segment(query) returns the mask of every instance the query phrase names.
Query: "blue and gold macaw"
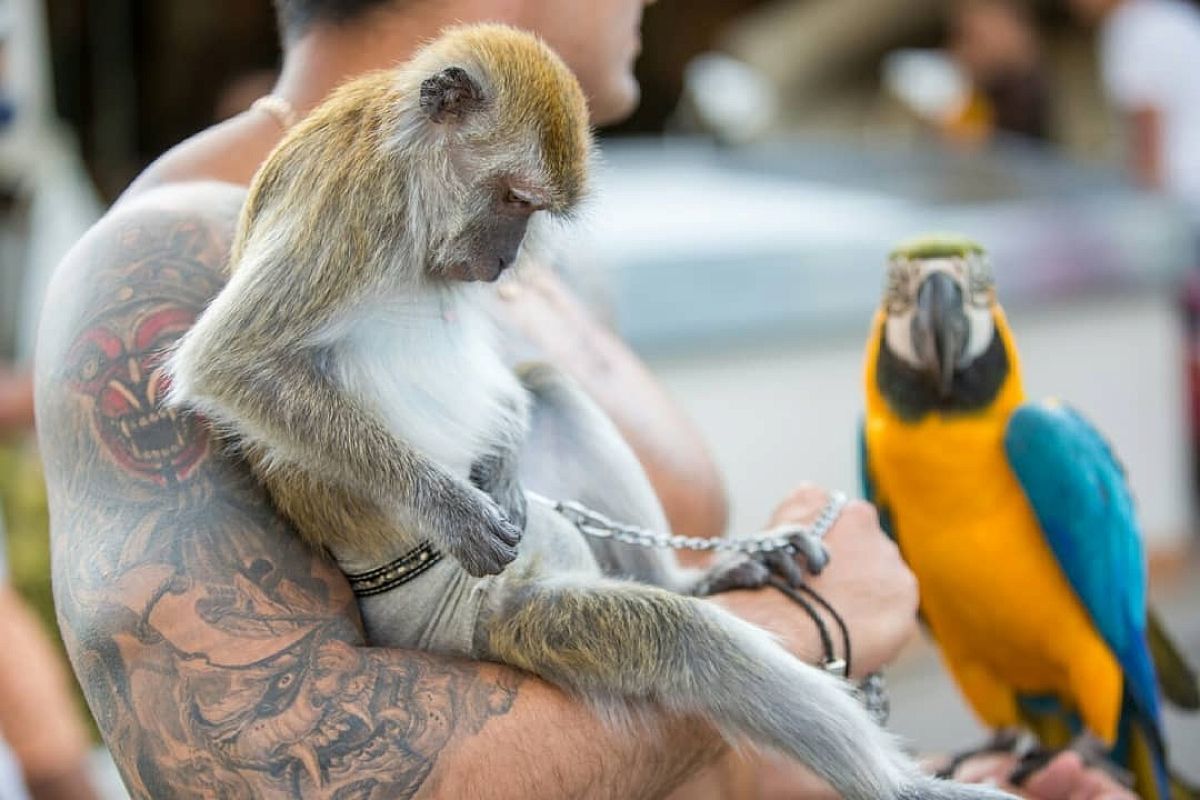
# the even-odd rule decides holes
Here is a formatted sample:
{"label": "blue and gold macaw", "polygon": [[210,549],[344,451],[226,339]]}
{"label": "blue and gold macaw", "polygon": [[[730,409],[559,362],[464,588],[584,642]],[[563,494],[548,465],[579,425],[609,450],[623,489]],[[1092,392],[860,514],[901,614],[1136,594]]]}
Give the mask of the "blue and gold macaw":
{"label": "blue and gold macaw", "polygon": [[1131,495],[1122,469],[1102,436],[1080,414],[1055,402],[1027,403],[1011,332],[996,298],[987,256],[979,244],[960,238],[930,237],[899,246],[890,257],[884,301],[875,318],[866,357],[866,414],[862,438],[863,485],[920,583],[922,614],[950,671],[977,716],[994,731],[1030,730],[1049,748],[1062,748],[1085,733],[1102,743],[1113,761],[1134,773],[1138,793],[1149,800],[1171,798],[1161,724],[1159,682],[1150,641],[1157,647],[1170,696],[1195,705],[1196,679],[1147,611],[1145,559]]}

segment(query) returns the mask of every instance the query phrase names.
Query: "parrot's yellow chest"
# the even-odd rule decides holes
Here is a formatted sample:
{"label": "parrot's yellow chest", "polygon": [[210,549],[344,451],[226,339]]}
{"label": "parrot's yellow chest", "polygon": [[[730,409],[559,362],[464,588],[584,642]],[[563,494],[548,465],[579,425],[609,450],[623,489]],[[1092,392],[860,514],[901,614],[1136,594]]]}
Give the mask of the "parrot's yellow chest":
{"label": "parrot's yellow chest", "polygon": [[[1056,695],[1073,707],[1092,706],[1085,715],[1096,722],[1097,734],[1108,739],[1115,730],[1121,673],[1053,555],[1021,487],[1009,467],[1003,445],[1003,426],[991,418],[946,420],[933,417],[913,426],[882,415],[866,420],[871,476],[881,502],[887,509],[903,555],[919,580],[922,611],[947,663],[977,713],[989,726],[1004,727],[1018,723],[1014,694]],[[1082,678],[1079,659],[1091,659],[1086,669]],[[1109,695],[1099,700],[1083,696],[1094,692]],[[1093,685],[1084,691],[1080,681]]]}

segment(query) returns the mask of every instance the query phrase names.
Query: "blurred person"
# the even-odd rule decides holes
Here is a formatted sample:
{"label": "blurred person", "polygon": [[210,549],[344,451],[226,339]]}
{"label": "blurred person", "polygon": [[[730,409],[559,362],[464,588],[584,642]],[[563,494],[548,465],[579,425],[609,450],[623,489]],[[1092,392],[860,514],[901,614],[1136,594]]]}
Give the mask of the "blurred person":
{"label": "blurred person", "polygon": [[34,423],[34,398],[32,372],[28,369],[11,364],[0,363],[0,440],[10,437],[18,432],[32,431]]}
{"label": "blurred person", "polygon": [[972,138],[989,138],[996,133],[1016,135],[1041,140],[1049,138],[1049,94],[1035,19],[1028,5],[1020,0],[957,0],[951,7],[948,50],[951,56],[971,81],[971,96],[955,119],[949,123],[949,132]]}
{"label": "blurred person", "polygon": [[[26,445],[33,432],[34,414],[32,370],[18,359],[23,324],[32,322],[35,315],[22,306],[26,293],[16,290],[29,280],[25,258],[0,259],[0,398],[0,467],[12,463],[12,468],[0,468],[0,640],[5,644],[0,651],[0,797],[45,800],[95,797],[88,770],[89,736],[72,693],[70,677],[47,632],[28,603],[10,582],[7,565],[6,501],[13,483],[30,476]],[[26,44],[21,8],[5,5],[0,6],[0,138],[9,134],[19,126],[22,95],[17,72],[26,63],[13,55]],[[20,173],[6,162],[0,189],[0,248],[7,255],[22,251],[24,196]],[[45,530],[35,531],[44,542]]]}
{"label": "blurred person", "polygon": [[274,70],[254,70],[237,75],[225,85],[219,93],[214,103],[213,121],[221,122],[236,116],[249,109],[263,95],[269,93],[278,79],[278,73]]}
{"label": "blurred person", "polygon": [[1194,224],[1194,260],[1184,288],[1183,304],[1187,328],[1194,467],[1193,477],[1200,492],[1200,6],[1181,0],[1069,0],[1074,11],[1083,21],[1100,26],[1100,55],[1102,78],[1107,95],[1125,119],[1127,147],[1126,162],[1134,180],[1145,189],[1165,192],[1183,203]]}
{"label": "blurred person", "polygon": [[[157,412],[163,389],[157,359],[219,290],[244,186],[286,130],[350,75],[397,63],[451,21],[502,21],[536,31],[577,71],[597,125],[623,118],[638,101],[632,70],[644,0],[278,0],[286,57],[272,99],[192,138],[151,166],[65,260],[54,281],[38,347],[38,419],[51,495],[56,601],[72,660],[127,785],[136,797],[337,794],[380,797],[658,797],[685,783],[678,797],[719,797],[732,782],[710,768],[727,749],[710,726],[660,712],[643,728],[616,732],[554,687],[505,667],[367,646],[345,576],[293,537],[241,462],[223,451],[200,420]],[[507,332],[515,349],[549,360],[574,376],[611,415],[642,460],[677,532],[716,536],[725,527],[725,497],[715,467],[693,427],[625,345],[594,321],[550,269],[533,268],[506,297]],[[858,674],[889,662],[913,631],[916,597],[913,580],[867,505],[849,506],[828,536],[832,564],[811,583],[847,621]],[[797,656],[814,661],[821,650],[815,624],[784,597],[765,591],[727,593],[712,601],[772,630]],[[802,486],[776,510],[771,524],[811,519],[829,494]],[[786,775],[791,796],[810,796],[811,778]]]}
{"label": "blurred person", "polygon": [[1128,163],[1136,180],[1147,189],[1166,191],[1187,205],[1196,223],[1200,240],[1200,8],[1183,0],[1069,0],[1074,11],[1083,21],[1100,26],[1100,55],[1103,84],[1114,105],[1125,115],[1129,146]]}

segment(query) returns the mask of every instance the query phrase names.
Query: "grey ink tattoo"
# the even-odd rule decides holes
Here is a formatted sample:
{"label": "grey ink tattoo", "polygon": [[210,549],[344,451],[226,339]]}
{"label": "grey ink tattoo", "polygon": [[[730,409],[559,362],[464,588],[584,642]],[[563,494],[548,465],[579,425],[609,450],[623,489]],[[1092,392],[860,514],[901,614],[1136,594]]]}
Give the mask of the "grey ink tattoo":
{"label": "grey ink tattoo", "polygon": [[39,422],[52,504],[55,594],[62,631],[93,712],[134,797],[267,797],[406,798],[417,793],[452,738],[476,732],[513,706],[520,679],[509,672],[485,677],[476,666],[365,648],[352,595],[344,577],[326,561],[305,549],[280,520],[238,456],[223,451],[200,418],[161,411],[163,351],[188,327],[219,288],[234,218],[202,220],[166,210],[108,227],[85,248],[93,262],[69,264],[56,295],[86,298],[84,311],[50,322],[65,345],[40,355]]}

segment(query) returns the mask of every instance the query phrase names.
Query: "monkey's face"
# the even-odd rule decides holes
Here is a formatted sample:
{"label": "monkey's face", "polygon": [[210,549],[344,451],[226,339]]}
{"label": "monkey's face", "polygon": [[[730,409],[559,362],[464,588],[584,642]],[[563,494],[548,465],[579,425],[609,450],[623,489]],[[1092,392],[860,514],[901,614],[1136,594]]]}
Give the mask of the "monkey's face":
{"label": "monkey's face", "polygon": [[465,215],[467,222],[461,233],[452,239],[440,272],[453,280],[493,282],[516,262],[526,235],[531,217],[537,212],[547,209],[545,191],[539,187],[518,184],[513,178],[500,177],[492,189],[481,193],[471,204],[475,209]]}
{"label": "monkey's face", "polygon": [[530,34],[499,26],[464,27],[433,44],[416,59],[424,76],[420,82],[419,103],[425,140],[442,150],[438,158],[425,160],[438,170],[436,179],[427,181],[421,208],[432,217],[429,272],[432,276],[462,281],[493,281],[516,263],[535,215],[567,216],[575,209],[584,192],[591,155],[591,141],[586,100],[574,75],[550,49]]}

